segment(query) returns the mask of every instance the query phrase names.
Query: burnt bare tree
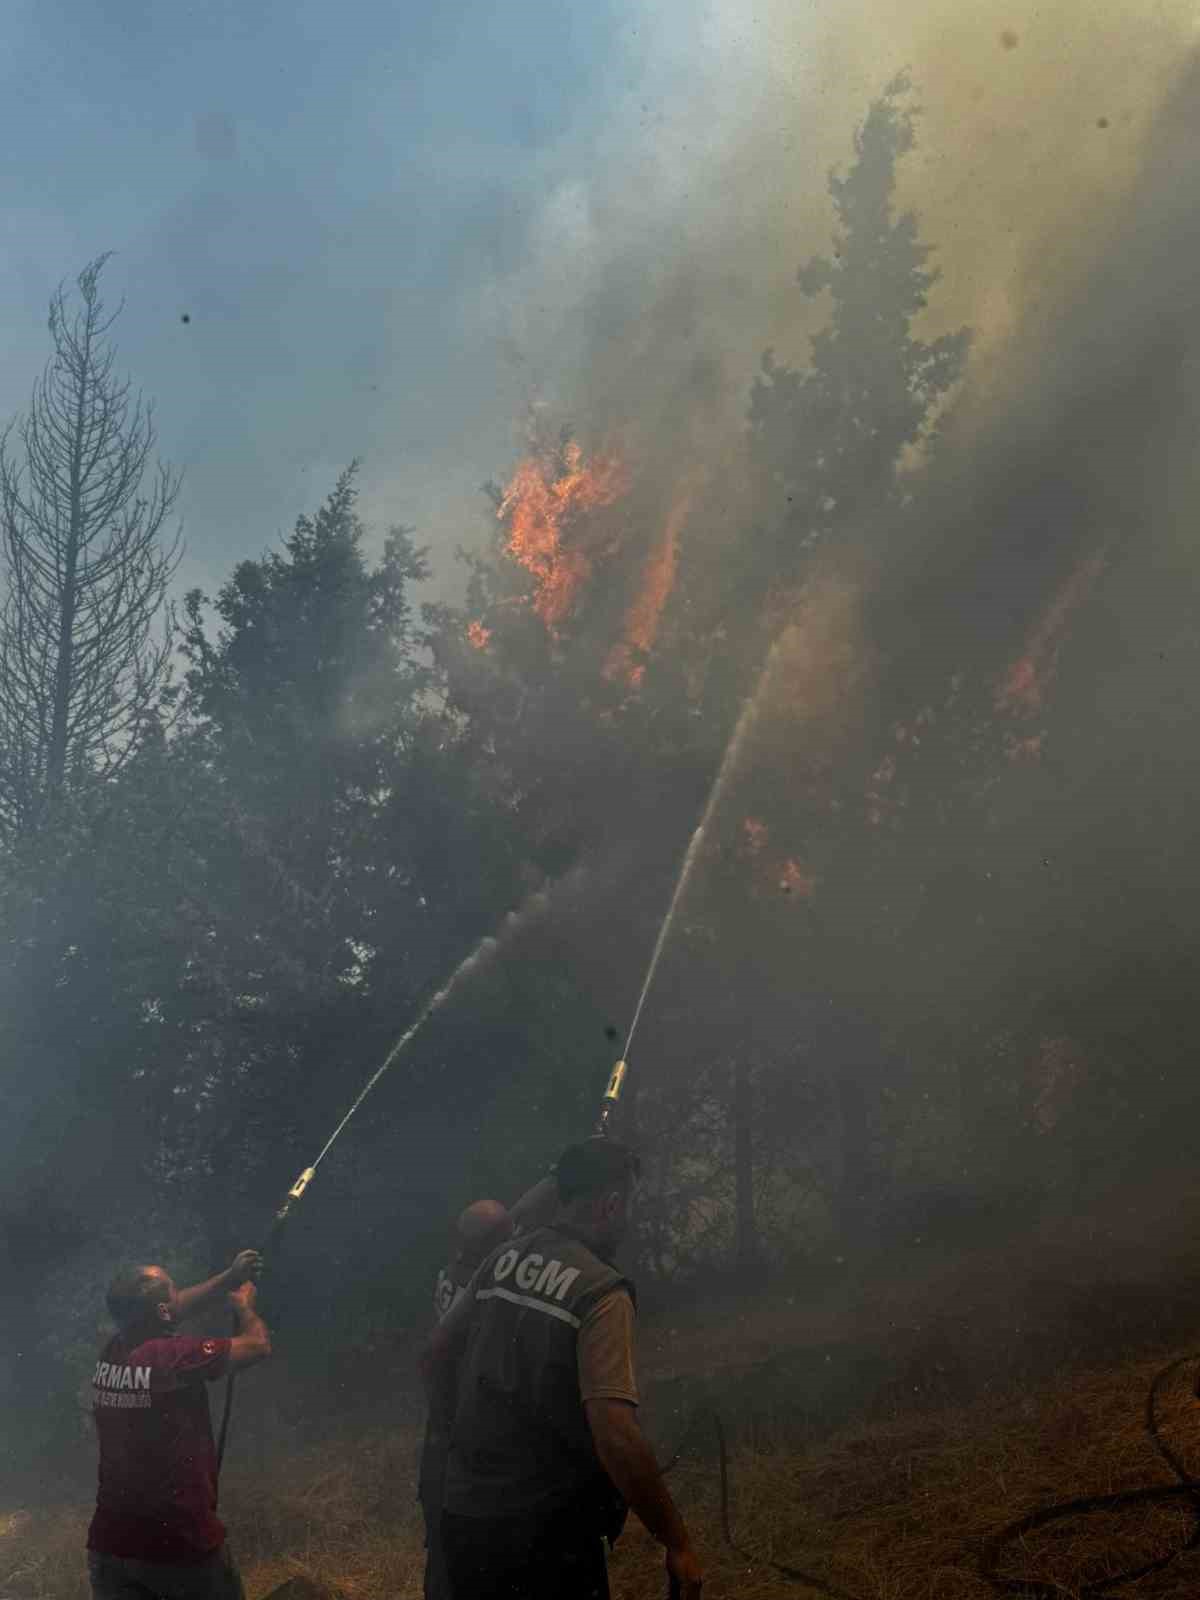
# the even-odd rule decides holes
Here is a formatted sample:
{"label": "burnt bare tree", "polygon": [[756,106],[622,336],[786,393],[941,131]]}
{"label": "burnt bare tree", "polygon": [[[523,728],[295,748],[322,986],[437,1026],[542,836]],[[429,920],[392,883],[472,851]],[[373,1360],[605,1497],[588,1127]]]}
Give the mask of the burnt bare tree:
{"label": "burnt bare tree", "polygon": [[87,776],[111,777],[138,748],[168,680],[175,625],[167,594],[180,557],[180,537],[163,537],[179,490],[179,476],[151,459],[156,442],[152,406],[114,373],[114,350],[106,337],[121,308],[107,316],[98,289],[106,255],[87,265],[76,281],[81,303],[72,309],[61,285],[51,300],[48,320],[54,352],[34,388],[28,414],[0,434],[0,543],[7,589],[0,614],[0,829],[11,838],[36,827],[48,804]]}

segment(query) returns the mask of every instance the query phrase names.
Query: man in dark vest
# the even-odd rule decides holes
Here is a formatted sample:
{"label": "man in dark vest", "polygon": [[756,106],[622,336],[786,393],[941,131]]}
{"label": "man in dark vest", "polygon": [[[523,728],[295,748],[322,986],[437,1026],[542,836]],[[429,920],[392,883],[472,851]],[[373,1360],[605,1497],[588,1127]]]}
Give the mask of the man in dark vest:
{"label": "man in dark vest", "polygon": [[614,1542],[631,1507],[664,1548],[671,1585],[687,1600],[699,1597],[702,1576],[687,1533],[637,1421],[638,1394],[633,1359],[634,1298],[632,1286],[611,1261],[629,1225],[638,1162],[625,1146],[599,1137],[568,1148],[557,1165],[558,1210],[553,1223],[502,1245],[484,1260],[462,1299],[435,1329],[426,1353],[427,1378],[435,1380],[453,1368],[456,1403],[444,1489],[443,1542],[455,1600],[608,1600],[604,1539]]}
{"label": "man in dark vest", "polygon": [[[439,1273],[434,1293],[435,1321],[443,1320],[463,1296],[481,1262],[515,1235],[548,1220],[556,1209],[556,1186],[552,1175],[542,1179],[509,1209],[497,1200],[479,1200],[464,1209],[456,1222],[451,1260]],[[454,1406],[453,1373],[447,1370],[431,1385],[428,1396],[428,1414],[418,1476],[418,1496],[424,1513],[426,1554],[424,1600],[451,1600],[451,1589],[441,1543],[442,1495]]]}

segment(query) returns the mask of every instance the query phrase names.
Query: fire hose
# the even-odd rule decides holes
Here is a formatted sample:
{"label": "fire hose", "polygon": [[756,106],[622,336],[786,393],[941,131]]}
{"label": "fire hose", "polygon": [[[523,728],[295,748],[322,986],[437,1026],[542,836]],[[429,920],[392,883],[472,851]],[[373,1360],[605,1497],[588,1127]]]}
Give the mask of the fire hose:
{"label": "fire hose", "polygon": [[[1001,1529],[986,1544],[979,1561],[979,1573],[998,1593],[1023,1596],[1027,1600],[1062,1600],[1098,1596],[1159,1571],[1200,1546],[1200,1482],[1162,1437],[1158,1415],[1158,1398],[1165,1383],[1189,1363],[1200,1361],[1200,1353],[1193,1353],[1175,1359],[1156,1374],[1146,1394],[1144,1427],[1152,1446],[1178,1480],[1172,1484],[1148,1486],[1104,1495],[1086,1496],[1041,1507]],[[1175,1501],[1186,1502],[1192,1518],[1192,1529],[1186,1541],[1164,1556],[1088,1584],[1068,1589],[1048,1581],[1005,1575],[998,1570],[1004,1549],[1035,1531],[1073,1516],[1094,1515],[1140,1505],[1157,1504]]]}
{"label": "fire hose", "polygon": [[[999,1594],[1020,1596],[1025,1600],[1091,1600],[1167,1568],[1189,1552],[1200,1549],[1200,1482],[1162,1436],[1158,1413],[1159,1395],[1168,1381],[1189,1364],[1200,1363],[1200,1351],[1174,1359],[1154,1376],[1145,1399],[1145,1431],[1154,1449],[1177,1479],[1174,1483],[1141,1487],[1109,1494],[1086,1496],[1045,1505],[1006,1525],[986,1541],[978,1562],[979,1575]],[[1036,1531],[1072,1517],[1109,1513],[1137,1506],[1185,1502],[1193,1523],[1188,1538],[1168,1553],[1088,1584],[1067,1586],[1029,1576],[1012,1575],[999,1571],[1004,1551]],[[766,1567],[789,1582],[803,1585],[834,1600],[854,1600],[853,1596],[823,1578],[788,1564],[758,1557],[738,1543],[731,1526],[731,1476],[727,1438],[721,1418],[715,1411],[701,1411],[691,1420],[673,1456],[661,1470],[664,1476],[672,1471],[685,1454],[698,1422],[707,1416],[713,1424],[718,1454],[721,1534],[726,1546],[752,1566]],[[1200,1400],[1200,1377],[1196,1378],[1196,1395]]]}
{"label": "fire hose", "polygon": [[[731,1498],[731,1473],[726,1432],[720,1415],[714,1410],[697,1411],[686,1429],[676,1450],[666,1465],[660,1469],[664,1478],[678,1465],[699,1422],[707,1419],[712,1423],[718,1454],[720,1501],[720,1524],[723,1541],[732,1552],[751,1566],[766,1567],[789,1582],[807,1587],[834,1600],[858,1600],[854,1596],[832,1584],[829,1580],[790,1565],[754,1555],[737,1542],[732,1529]],[[680,1591],[673,1578],[669,1590],[669,1600],[678,1600]]]}
{"label": "fire hose", "polygon": [[[278,1244],[293,1204],[301,1198],[315,1171],[315,1167],[305,1169],[290,1189],[284,1203],[275,1214],[262,1251],[264,1258],[269,1258]],[[228,1440],[235,1389],[236,1372],[231,1371],[227,1379],[217,1446],[217,1472],[221,1470]],[[234,1330],[236,1335],[238,1323],[235,1313]]]}
{"label": "fire hose", "polygon": [[[352,1118],[437,1002],[433,1002],[392,1049],[338,1124],[313,1163],[301,1172],[289,1190],[283,1203],[274,1216],[262,1253],[265,1260],[274,1253],[293,1208],[304,1196],[320,1165]],[[596,1130],[598,1136],[606,1136],[609,1122],[620,1097],[627,1073],[627,1061],[623,1059],[613,1067],[602,1100]],[[217,1470],[221,1471],[227,1446],[235,1391],[236,1374],[231,1372],[227,1380],[217,1443]],[[631,1027],[627,1045],[631,1043],[634,1031]]]}
{"label": "fire hose", "polygon": [[[987,1541],[979,1559],[979,1573],[997,1593],[1021,1596],[1026,1600],[1064,1600],[1069,1594],[1081,1600],[1106,1593],[1164,1569],[1185,1554],[1200,1547],[1200,1483],[1162,1437],[1158,1419],[1158,1398],[1164,1384],[1189,1362],[1200,1362],[1199,1353],[1180,1357],[1163,1368],[1151,1382],[1145,1401],[1145,1429],[1153,1447],[1178,1480],[1174,1483],[1067,1500],[1038,1508],[1004,1527]],[[1164,1556],[1072,1590],[1035,1578],[1006,1575],[998,1569],[1005,1549],[1035,1531],[1072,1516],[1095,1515],[1135,1506],[1184,1501],[1191,1510],[1193,1526],[1186,1542]],[[720,1521],[725,1546],[749,1563],[766,1566],[790,1583],[803,1585],[834,1600],[855,1600],[827,1580],[787,1564],[755,1557],[737,1542],[732,1529],[729,1452],[723,1423],[716,1411],[708,1411],[717,1444],[720,1487]],[[335,1129],[312,1165],[301,1171],[273,1219],[263,1253],[267,1257],[275,1250],[293,1208],[304,1196],[321,1163],[343,1130],[446,990],[442,991],[389,1053]],[[595,1128],[595,1136],[606,1137],[628,1075],[628,1056],[661,949],[661,937],[621,1056],[608,1078]],[[231,1373],[227,1382],[217,1450],[218,1472],[224,1462],[235,1390],[235,1375]],[[697,1419],[693,1420],[662,1474],[671,1472],[682,1457]]]}
{"label": "fire hose", "polygon": [[[1174,1475],[1177,1482],[1071,1499],[1042,1506],[1011,1522],[988,1539],[979,1558],[979,1574],[999,1594],[1019,1596],[1026,1600],[1090,1600],[1160,1571],[1200,1546],[1200,1481],[1164,1439],[1159,1425],[1158,1402],[1163,1387],[1176,1373],[1191,1363],[1200,1363],[1200,1351],[1177,1358],[1157,1372],[1148,1389],[1145,1404],[1145,1431],[1154,1449]],[[1166,1554],[1081,1587],[1066,1587],[1032,1577],[1012,1575],[999,1571],[1004,1551],[1036,1531],[1075,1516],[1095,1515],[1139,1506],[1183,1501],[1191,1512],[1192,1528],[1185,1542]],[[701,1410],[691,1419],[674,1453],[661,1470],[665,1478],[684,1457],[700,1421],[711,1420],[717,1449],[721,1535],[726,1547],[751,1565],[765,1566],[790,1583],[805,1586],[834,1600],[856,1600],[826,1579],[788,1564],[754,1555],[737,1541],[732,1526],[732,1482],[727,1435],[721,1418],[715,1410]],[[273,1220],[265,1250],[276,1246],[294,1204],[302,1198],[316,1170],[308,1167],[299,1176]],[[597,1131],[603,1135],[620,1095],[627,1069],[623,1059],[614,1069],[606,1089]],[[218,1447],[218,1470],[223,1460],[228,1437],[234,1391],[232,1373],[227,1383]]]}
{"label": "fire hose", "polygon": [[[1087,1496],[1043,1506],[1008,1524],[986,1542],[979,1561],[980,1575],[1000,1594],[1021,1596],[1026,1600],[1064,1600],[1069,1595],[1089,1600],[1162,1570],[1187,1553],[1200,1547],[1200,1482],[1161,1435],[1157,1406],[1163,1386],[1183,1367],[1200,1360],[1200,1352],[1179,1357],[1157,1373],[1148,1389],[1145,1405],[1145,1430],[1155,1450],[1177,1479],[1175,1483],[1142,1487],[1110,1494]],[[1136,1506],[1182,1501],[1190,1508],[1193,1526],[1186,1541],[1165,1555],[1073,1590],[1032,1577],[1012,1576],[999,1571],[1004,1551],[1031,1533],[1073,1516],[1095,1515]],[[708,1410],[693,1418],[671,1459],[662,1469],[664,1477],[677,1466],[700,1419],[707,1416],[712,1424],[717,1448],[722,1539],[729,1549],[752,1565],[765,1566],[789,1582],[807,1587],[834,1600],[855,1599],[825,1579],[788,1564],[757,1557],[738,1543],[732,1528],[729,1450],[724,1426],[718,1413]],[[315,1162],[300,1173],[274,1217],[263,1253],[268,1256],[277,1246],[294,1206],[302,1199],[323,1157],[396,1055],[393,1051],[345,1116]],[[605,1090],[595,1132],[605,1137],[628,1074],[625,1055],[614,1066]],[[228,1439],[235,1386],[232,1372],[227,1382],[217,1450],[218,1470],[222,1466]]]}
{"label": "fire hose", "polygon": [[[778,641],[768,654],[757,691],[745,702],[711,789],[703,815],[688,844],[668,907],[657,937],[632,1018],[622,1056],[610,1074],[595,1129],[596,1136],[604,1137],[624,1087],[632,1044],[671,929],[725,781],[743,737],[757,709],[760,691],[770,671]],[[395,1043],[334,1130],[312,1165],[301,1172],[274,1220],[263,1255],[277,1243],[292,1206],[302,1198],[315,1172],[360,1107],[423,1025],[450,995],[458,980],[495,941],[486,939],[455,971]],[[217,1452],[218,1473],[223,1462],[232,1410],[234,1373],[228,1378]]]}
{"label": "fire hose", "polygon": [[[303,1197],[320,1164],[350,1120],[398,1054],[398,1049],[394,1048],[338,1125],[313,1164],[302,1171],[289,1190],[283,1204],[276,1212],[261,1253],[266,1260],[274,1253],[293,1208]],[[627,1071],[627,1062],[623,1059],[613,1067],[602,1100],[596,1130],[598,1136],[606,1136],[611,1117],[620,1097]],[[236,1373],[231,1372],[227,1378],[217,1445],[217,1462],[218,1474],[222,1468],[228,1441],[235,1390]]]}
{"label": "fire hose", "polygon": [[[1179,1358],[1158,1372],[1146,1397],[1145,1427],[1153,1446],[1177,1479],[1175,1483],[1075,1499],[1041,1507],[1003,1528],[985,1543],[978,1571],[997,1593],[1023,1596],[1027,1600],[1062,1600],[1068,1593],[1083,1597],[1098,1596],[1163,1569],[1187,1552],[1200,1547],[1200,1483],[1160,1435],[1157,1404],[1161,1387],[1185,1364],[1200,1358],[1195,1355]],[[1194,1523],[1187,1541],[1169,1554],[1071,1591],[1040,1579],[1008,1576],[998,1570],[1004,1550],[1032,1532],[1072,1516],[1099,1514],[1132,1506],[1187,1501]],[[757,693],[745,708],[727,750],[699,827],[691,838],[667,913],[661,926],[621,1057],[613,1067],[603,1096],[594,1134],[605,1137],[625,1084],[633,1040],[671,928],[729,766],[758,697]],[[311,1166],[302,1170],[274,1218],[263,1254],[274,1250],[294,1205],[302,1199],[319,1166],[355,1113],[425,1021],[444,999],[473,958],[468,958],[390,1051],[342,1119]],[[854,1599],[823,1578],[774,1560],[759,1560],[737,1543],[731,1526],[729,1454],[724,1426],[716,1412],[710,1412],[716,1439],[720,1479],[720,1522],[726,1547],[751,1564],[765,1565],[788,1582],[803,1585],[834,1600]],[[234,1374],[227,1383],[217,1454],[219,1471],[226,1451],[234,1392]],[[689,1430],[663,1474],[677,1465],[686,1445]]]}

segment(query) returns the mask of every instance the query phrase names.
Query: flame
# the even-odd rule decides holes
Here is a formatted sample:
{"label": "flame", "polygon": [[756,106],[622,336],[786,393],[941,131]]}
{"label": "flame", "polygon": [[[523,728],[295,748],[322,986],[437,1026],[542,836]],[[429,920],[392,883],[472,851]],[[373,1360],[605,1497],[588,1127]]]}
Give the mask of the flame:
{"label": "flame", "polygon": [[561,625],[573,613],[581,591],[592,571],[594,551],[586,549],[580,536],[579,521],[587,513],[612,504],[626,491],[626,474],[615,455],[597,456],[585,463],[581,448],[572,441],[557,455],[535,454],[519,464],[504,492],[496,515],[508,526],[507,552],[536,580],[532,606],[549,630]]}
{"label": "flame", "polygon": [[769,836],[769,830],[767,824],[759,818],[747,817],[743,822],[743,832],[745,836],[745,851],[751,855],[758,855],[766,844]]}
{"label": "flame", "polygon": [[871,775],[866,793],[868,822],[873,826],[880,826],[892,810],[892,801],[888,792],[897,775],[898,765],[895,754],[888,752]]}
{"label": "flame", "polygon": [[641,588],[626,614],[624,639],[613,647],[605,667],[605,676],[610,679],[622,675],[633,688],[639,687],[644,676],[644,665],[632,663],[633,654],[648,654],[656,639],[663,610],[673,588],[677,568],[680,536],[689,514],[697,484],[690,481],[677,496],[666,518],[660,538],[646,563]]}
{"label": "flame", "polygon": [[489,628],[480,620],[473,620],[468,625],[466,631],[467,640],[473,648],[479,651],[486,649],[491,639],[493,630]]}
{"label": "flame", "polygon": [[1041,760],[1045,738],[1045,729],[1035,734],[1020,739],[1011,735],[1006,739],[1005,750],[1006,756],[1010,763],[1017,764],[1024,763],[1037,764]]}
{"label": "flame", "polygon": [[770,830],[768,824],[759,817],[747,816],[742,823],[743,840],[738,855],[743,859],[749,858],[756,863],[751,870],[755,892],[761,892],[773,884],[779,891],[803,898],[810,898],[816,887],[816,880],[796,858],[787,858],[780,866],[777,855],[773,862],[763,856],[770,842]]}
{"label": "flame", "polygon": [[810,898],[816,888],[816,881],[796,859],[790,857],[784,864],[780,874],[779,885],[780,890],[786,893],[792,893],[805,898]]}
{"label": "flame", "polygon": [[1017,716],[1033,715],[1043,709],[1069,621],[1106,565],[1104,552],[1098,552],[1084,561],[1068,579],[1033,629],[1022,655],[1013,663],[997,688],[994,700],[996,712]]}

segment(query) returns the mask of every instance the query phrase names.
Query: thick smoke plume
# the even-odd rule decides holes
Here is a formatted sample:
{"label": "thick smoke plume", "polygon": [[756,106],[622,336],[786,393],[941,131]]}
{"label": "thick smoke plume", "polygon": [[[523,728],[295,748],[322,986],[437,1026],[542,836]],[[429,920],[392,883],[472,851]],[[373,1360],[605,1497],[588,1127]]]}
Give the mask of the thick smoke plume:
{"label": "thick smoke plume", "polygon": [[[679,44],[674,67],[689,86],[646,95],[637,139],[613,138],[608,178],[564,188],[543,214],[540,252],[490,309],[511,308],[549,412],[569,418],[592,449],[619,449],[630,465],[644,573],[685,568],[702,536],[733,566],[746,531],[778,514],[747,469],[742,442],[748,384],[764,348],[801,367],[826,310],[796,288],[797,265],[830,244],[826,169],[851,164],[853,129],[900,65],[909,64],[923,110],[916,151],[901,163],[898,205],[913,208],[942,275],[914,332],[927,339],[966,324],[975,335],[964,382],[943,408],[941,440],[902,463],[913,498],[889,525],[865,528],[852,551],[827,550],[807,606],[837,605],[796,653],[789,697],[772,691],[772,716],[742,771],[725,831],[789,893],[788,924],[738,922],[736,894],[711,885],[707,909],[721,945],[687,975],[668,952],[657,1045],[683,1062],[688,1037],[668,1038],[700,971],[725,986],[718,1009],[772,1042],[800,1035],[881,1063],[883,1033],[908,1031],[907,1049],[961,1053],[987,1033],[1050,1018],[1065,1036],[1120,1039],[1114,1054],[1171,1066],[1167,1037],[1146,1027],[1173,981],[1194,968],[1191,914],[1166,917],[1170,871],[1190,883],[1196,870],[1174,794],[1195,778],[1184,740],[1198,575],[1191,536],[1196,426],[1198,79],[1190,8],[1115,6],[922,6],[901,16],[865,2],[832,15],[767,5],[749,22],[718,6]],[[830,822],[830,795],[885,833],[890,815],[928,816],[894,851],[861,868]],[[831,769],[820,826],[799,803],[766,819],[770,791],[816,789],[813,769]],[[814,989],[823,985],[832,1012],[858,1009],[864,1033],[848,1045],[820,1021]],[[701,468],[707,483],[693,511],[685,487]],[[982,730],[957,744],[944,731],[958,720]],[[1137,962],[1138,984],[1114,983],[1122,963]]]}
{"label": "thick smoke plume", "polygon": [[615,90],[607,123],[586,149],[562,149],[530,227],[526,264],[463,311],[472,330],[506,342],[532,393],[594,434],[633,427],[667,453],[687,443],[720,451],[728,425],[742,420],[746,385],[765,347],[798,361],[823,313],[795,291],[796,265],[828,244],[830,213],[825,181],[829,167],[847,162],[854,126],[897,69],[910,69],[923,109],[919,150],[901,175],[901,205],[916,207],[943,274],[927,316],[929,336],[967,323],[977,331],[972,386],[990,389],[996,354],[1032,313],[1055,306],[1091,267],[1137,178],[1159,111],[1195,42],[1194,10],[1182,0],[1147,7],[1124,0],[1039,7],[1026,0],[961,7],[942,0],[895,8],[882,0],[800,7],[778,0],[750,8],[725,0],[700,11],[681,5],[648,7],[628,36],[628,87]]}
{"label": "thick smoke plume", "polygon": [[1189,5],[1078,4],[891,7],[860,0],[849,8],[715,5],[684,19],[678,7],[656,8],[628,38],[632,80],[587,160],[563,151],[557,180],[531,225],[527,263],[474,307],[475,329],[508,341],[544,414],[570,423],[589,451],[617,450],[630,467],[629,514],[642,533],[628,548],[644,563],[642,594],[633,600],[610,669],[629,673],[628,644],[657,639],[658,590],[673,582],[701,519],[733,563],[747,526],[775,514],[748,483],[742,441],[749,384],[765,349],[802,367],[827,310],[796,288],[797,265],[830,244],[829,169],[851,163],[853,130],[899,66],[910,67],[921,111],[916,151],[899,165],[898,208],[914,208],[941,277],[914,332],[927,339],[966,324],[974,337],[964,386],[947,408],[951,447],[933,480],[940,510],[922,495],[922,527],[879,531],[869,645],[888,666],[891,690],[921,698],[931,685],[897,681],[893,669],[934,617],[942,660],[910,670],[938,677],[971,669],[999,675],[1069,574],[1122,536],[1113,524],[1131,520],[1130,485],[1153,470],[1129,453],[1152,448],[1153,418],[1175,412],[1165,401],[1187,316],[1189,150],[1185,67],[1196,36]]}

